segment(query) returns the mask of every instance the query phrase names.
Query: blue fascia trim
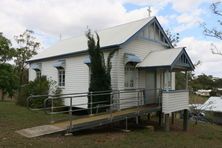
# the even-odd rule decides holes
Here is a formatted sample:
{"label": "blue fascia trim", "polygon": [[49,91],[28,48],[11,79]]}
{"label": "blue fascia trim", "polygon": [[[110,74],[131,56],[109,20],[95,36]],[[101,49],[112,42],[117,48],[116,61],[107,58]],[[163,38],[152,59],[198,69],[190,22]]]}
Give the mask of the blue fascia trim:
{"label": "blue fascia trim", "polygon": [[[167,40],[168,44],[167,44],[170,48],[174,48],[166,34],[159,22],[155,16],[152,20],[151,20],[141,28],[129,38],[124,42],[119,45],[121,45],[125,44],[132,40],[136,37],[136,34],[142,30],[148,25],[148,26],[155,22],[159,28],[160,30],[163,34],[164,38]],[[164,46],[166,46],[165,44]]]}
{"label": "blue fascia trim", "polygon": [[187,66],[183,68],[186,69],[191,70],[189,69],[194,70],[195,68],[191,60],[186,52],[185,47],[183,47],[183,48],[177,57],[171,65],[171,69],[173,69],[176,65],[176,63],[179,59],[183,53],[184,53],[186,57],[188,60],[190,67],[187,67]]}

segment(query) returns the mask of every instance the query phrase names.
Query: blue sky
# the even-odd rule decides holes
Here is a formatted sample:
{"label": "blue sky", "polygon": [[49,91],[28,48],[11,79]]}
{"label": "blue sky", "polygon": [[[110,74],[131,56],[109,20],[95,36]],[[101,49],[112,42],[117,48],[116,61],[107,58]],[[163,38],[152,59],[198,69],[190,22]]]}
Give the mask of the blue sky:
{"label": "blue sky", "polygon": [[205,22],[210,27],[220,27],[216,25],[217,17],[210,12],[209,5],[213,2],[222,0],[185,0],[181,1],[175,0],[95,0],[34,0],[1,0],[0,3],[1,7],[0,12],[0,32],[3,32],[5,36],[13,41],[13,36],[21,33],[26,29],[30,29],[34,31],[38,39],[41,43],[42,47],[39,52],[56,43],[59,39],[60,33],[63,39],[84,34],[88,25],[92,30],[100,30],[100,29],[140,19],[148,16],[147,8],[150,6],[152,11],[151,15],[157,17],[164,29],[170,29],[172,33],[180,33],[180,41],[177,46],[187,46],[187,51],[194,63],[200,60],[201,64],[195,69],[195,74],[205,73],[219,77],[222,77],[222,56],[211,54],[212,42],[218,49],[222,49],[222,42],[213,38],[210,38],[203,35],[203,28],[199,25]]}
{"label": "blue sky", "polygon": [[[212,13],[210,9],[210,3],[204,3],[200,5],[200,8],[204,10],[204,13],[199,16],[203,19],[203,20],[190,28],[185,30],[181,32],[178,33],[180,33],[180,37],[183,38],[188,36],[192,36],[198,39],[207,40],[208,40],[206,36],[204,35],[203,34],[203,29],[201,26],[202,23],[206,23],[208,27],[215,27],[215,23],[217,20],[216,16],[213,14]],[[171,4],[167,4],[165,7],[158,12],[158,15],[168,17],[166,16],[173,15],[180,15],[180,13],[173,9]],[[146,8],[147,10],[148,6],[149,5],[139,5],[131,3],[125,3],[124,6],[128,12],[133,11],[137,9]],[[178,25],[180,25],[177,21],[172,19],[170,23],[170,24],[163,25],[164,28],[172,30],[172,32],[176,33],[173,28],[174,27]],[[216,25],[216,27],[221,27],[218,25]],[[214,38],[211,38],[211,40],[214,40]]]}
{"label": "blue sky", "polygon": [[[176,10],[171,3],[166,4],[163,8],[159,9],[156,15],[158,19],[158,16],[170,19],[169,16],[172,16],[168,23],[162,23],[163,28],[171,30],[174,33],[179,33],[181,42],[183,42],[182,45],[187,47],[187,45],[192,44],[196,44],[196,46],[189,45],[193,49],[186,49],[188,50],[193,50],[199,51],[194,54],[190,51],[190,54],[194,63],[200,60],[201,64],[196,69],[194,73],[198,75],[199,74],[204,73],[215,76],[220,77],[222,76],[222,70],[221,66],[222,56],[214,55],[210,52],[211,46],[210,44],[217,44],[217,47],[220,51],[221,47],[221,41],[215,38],[205,36],[203,33],[203,29],[202,24],[206,24],[208,28],[215,28],[215,27],[219,29],[221,26],[217,23],[218,17],[217,15],[213,14],[210,8],[211,1],[206,1],[199,4],[193,11],[200,11],[193,14],[193,13],[192,10],[185,12]],[[148,5],[141,5],[129,3],[126,3],[124,6],[128,12],[138,10],[136,9],[148,8]],[[189,16],[195,20],[193,24],[191,24],[186,27],[187,24],[185,23],[186,21],[183,22],[183,19],[186,20]],[[185,16],[180,18],[182,19],[179,22],[178,16]],[[177,29],[181,27],[181,26],[185,26],[183,29]],[[199,49],[198,44],[200,44]],[[158,6],[154,6],[154,8],[156,7]]]}

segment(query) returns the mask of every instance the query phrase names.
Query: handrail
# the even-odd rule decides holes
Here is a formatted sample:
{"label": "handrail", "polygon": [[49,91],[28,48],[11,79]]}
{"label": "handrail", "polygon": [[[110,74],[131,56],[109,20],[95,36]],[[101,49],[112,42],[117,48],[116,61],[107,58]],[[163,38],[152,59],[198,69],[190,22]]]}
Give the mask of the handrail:
{"label": "handrail", "polygon": [[[112,115],[114,110],[120,110],[120,106],[133,107],[131,106],[137,107],[137,114],[139,114],[141,106],[144,104],[145,91],[152,91],[157,92],[161,92],[156,90],[158,89],[148,89],[138,88],[136,89],[127,89],[119,90],[99,91],[93,92],[75,93],[56,95],[31,95],[31,96],[27,98],[27,106],[29,110],[33,110],[34,111],[39,110],[43,110],[47,114],[52,115],[68,113],[69,115],[70,125],[70,129],[73,125],[72,121],[74,117],[71,115],[75,112],[84,111],[90,111],[90,114],[94,114],[98,113],[99,109],[105,108],[107,111],[105,112],[109,111],[110,116],[110,120],[112,120]],[[105,99],[101,97],[97,98],[97,101],[91,101],[84,102],[78,103],[73,104],[73,101],[79,99],[83,97],[91,97],[91,99],[89,100],[93,100],[94,99],[92,98],[98,96],[104,96],[108,97],[109,95],[109,99],[103,100],[99,100],[101,99]],[[30,105],[31,101],[32,101],[43,96],[43,106],[39,108],[32,108]],[[54,101],[57,101],[55,100],[60,100],[64,101],[65,100],[69,101],[69,105],[66,105],[54,106]],[[70,109],[66,110],[58,111],[55,109],[65,108],[63,107],[67,107]],[[82,106],[87,106],[87,108],[73,109],[75,107],[80,107]],[[160,105],[160,98],[157,94],[158,98],[158,102]],[[127,98],[127,94],[131,94],[128,96]]]}
{"label": "handrail", "polygon": [[172,93],[185,92],[189,92],[189,90],[183,89],[181,90],[167,90],[169,91],[165,90],[162,90],[162,93]]}
{"label": "handrail", "polygon": [[56,95],[32,95],[27,98],[27,108],[30,110],[35,111],[40,110],[44,110],[44,106],[41,108],[31,108],[30,105],[30,100],[33,99],[41,97],[47,97],[46,99],[56,100],[54,99],[58,98],[63,99],[72,97],[73,98],[86,97],[90,97],[90,95],[96,96],[109,95],[112,93],[113,95],[121,93],[121,94],[126,93],[130,93],[140,91],[144,89],[139,88],[137,89],[125,89],[121,90],[103,91],[87,92],[79,93],[71,93]]}

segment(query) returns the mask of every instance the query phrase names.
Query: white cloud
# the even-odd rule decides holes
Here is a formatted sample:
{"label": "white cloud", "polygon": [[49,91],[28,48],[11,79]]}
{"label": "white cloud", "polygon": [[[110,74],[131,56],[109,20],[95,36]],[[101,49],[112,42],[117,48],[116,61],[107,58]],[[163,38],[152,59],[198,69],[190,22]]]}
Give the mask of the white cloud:
{"label": "white cloud", "polygon": [[86,30],[87,26],[95,30],[97,30],[106,27],[115,25],[129,21],[136,20],[142,18],[147,17],[146,7],[128,12],[126,10],[123,6],[123,2],[115,0],[99,0],[101,1],[87,0],[76,1],[66,0],[46,0],[48,1],[32,0],[28,1],[24,0],[1,0],[0,3],[1,7],[0,14],[0,30],[10,38],[14,35],[18,34],[22,32],[27,28],[28,29],[37,30],[41,33],[45,34],[52,35],[57,38],[61,32],[64,38],[70,36],[82,34]]}
{"label": "white cloud", "polygon": [[[1,7],[0,14],[0,21],[1,31],[5,32],[9,37],[13,34],[17,34],[26,28],[35,30],[39,30],[52,35],[57,36],[62,33],[64,37],[72,35],[78,35],[86,30],[86,25],[96,30],[102,28],[109,26],[115,25],[140,18],[147,17],[147,12],[145,7],[128,12],[126,10],[123,6],[123,4],[128,3],[133,3],[137,5],[147,6],[150,5],[152,6],[152,15],[158,15],[158,12],[165,7],[168,3],[172,4],[173,8],[180,9],[179,2],[172,0],[149,0],[151,1],[143,0],[101,0],[97,1],[93,0],[83,0],[79,1],[65,0],[28,0],[1,0],[0,3]],[[166,17],[160,16],[161,23],[168,23],[170,18]],[[183,15],[182,18],[186,18],[190,20],[188,17]],[[188,0],[190,3],[192,1]],[[186,2],[186,7],[188,2]],[[187,22],[182,22],[185,24]],[[198,0],[198,4],[200,3]]]}
{"label": "white cloud", "polygon": [[[208,0],[169,0],[172,4],[173,9],[177,11],[178,12],[191,12],[195,10],[197,8],[203,3],[207,1]],[[209,0],[208,1],[209,3]]]}
{"label": "white cloud", "polygon": [[174,29],[175,32],[181,32],[185,30],[201,24],[203,22],[203,18],[202,20],[201,16],[204,12],[202,11],[204,10],[199,9],[193,10],[192,15],[189,13],[183,13],[180,15],[176,17],[177,23],[180,24],[176,27]]}
{"label": "white cloud", "polygon": [[[211,41],[202,40],[198,40],[193,37],[187,37],[183,39],[182,39],[178,45],[187,47],[187,51],[189,55],[190,55],[193,62],[196,63],[199,59],[201,62],[201,63],[195,70],[195,74],[202,74],[200,73],[210,74],[215,76],[222,77],[222,71],[221,67],[222,63],[222,56],[213,54],[212,53],[210,49],[212,48],[211,45],[212,42]],[[214,41],[213,43],[220,49],[222,49],[222,43],[220,42],[216,42]]]}
{"label": "white cloud", "polygon": [[[81,34],[85,31],[87,26],[94,30],[96,30],[107,27],[146,17],[148,16],[147,11],[147,6],[150,5],[152,10],[152,15],[157,15],[161,24],[170,26],[174,32],[180,32],[193,27],[203,21],[202,17],[205,12],[201,9],[201,5],[206,2],[211,3],[207,0],[186,0],[182,1],[174,0],[96,0],[98,1],[92,0],[41,0],[1,0],[0,3],[1,8],[0,11],[0,32],[4,32],[11,40],[13,36],[23,32],[26,28],[36,31],[37,35],[45,48],[54,42],[59,39],[60,32],[64,38],[75,35]],[[201,60],[202,64],[195,70],[197,74],[203,73],[219,75],[222,76],[222,72],[219,67],[222,63],[222,56],[212,55],[210,49],[211,42],[209,41],[198,40],[193,37],[188,37],[181,40],[180,45],[189,47],[187,49],[194,61]],[[160,16],[159,12],[169,5],[178,13],[172,14],[164,14],[164,16]],[[128,12],[124,6],[127,3],[133,3],[142,7],[139,9],[133,10]],[[173,24],[175,19],[179,25]],[[221,43],[214,43],[218,46],[221,46]]]}

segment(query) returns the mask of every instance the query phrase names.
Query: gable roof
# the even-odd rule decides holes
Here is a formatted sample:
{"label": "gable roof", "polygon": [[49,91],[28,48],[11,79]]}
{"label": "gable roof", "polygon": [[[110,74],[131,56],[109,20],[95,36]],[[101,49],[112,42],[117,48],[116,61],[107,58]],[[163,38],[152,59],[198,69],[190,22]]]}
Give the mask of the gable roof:
{"label": "gable roof", "polygon": [[[100,47],[102,48],[106,48],[116,46],[118,46],[126,42],[147,24],[150,22],[155,21],[158,23],[158,20],[154,17],[148,17],[150,18],[146,18],[131,22],[113,27],[108,28],[97,32],[100,38]],[[82,36],[65,39],[57,42],[57,43],[45,50],[32,57],[28,62],[44,59],[58,56],[62,56],[82,52],[87,50],[87,39],[85,35],[82,35]],[[169,40],[166,35],[165,37],[168,41]],[[171,46],[171,42],[170,45],[168,46]],[[162,29],[162,27],[159,28]]]}
{"label": "gable roof", "polygon": [[[172,70],[175,68],[182,69],[193,70],[194,68],[194,66],[192,62],[186,52],[184,47],[179,47],[181,48],[174,48],[167,50],[161,50],[150,52],[144,59],[141,63],[137,64],[137,67],[140,68],[149,68],[164,67],[168,67]],[[184,60],[185,62],[180,61],[181,56],[184,56]]]}

